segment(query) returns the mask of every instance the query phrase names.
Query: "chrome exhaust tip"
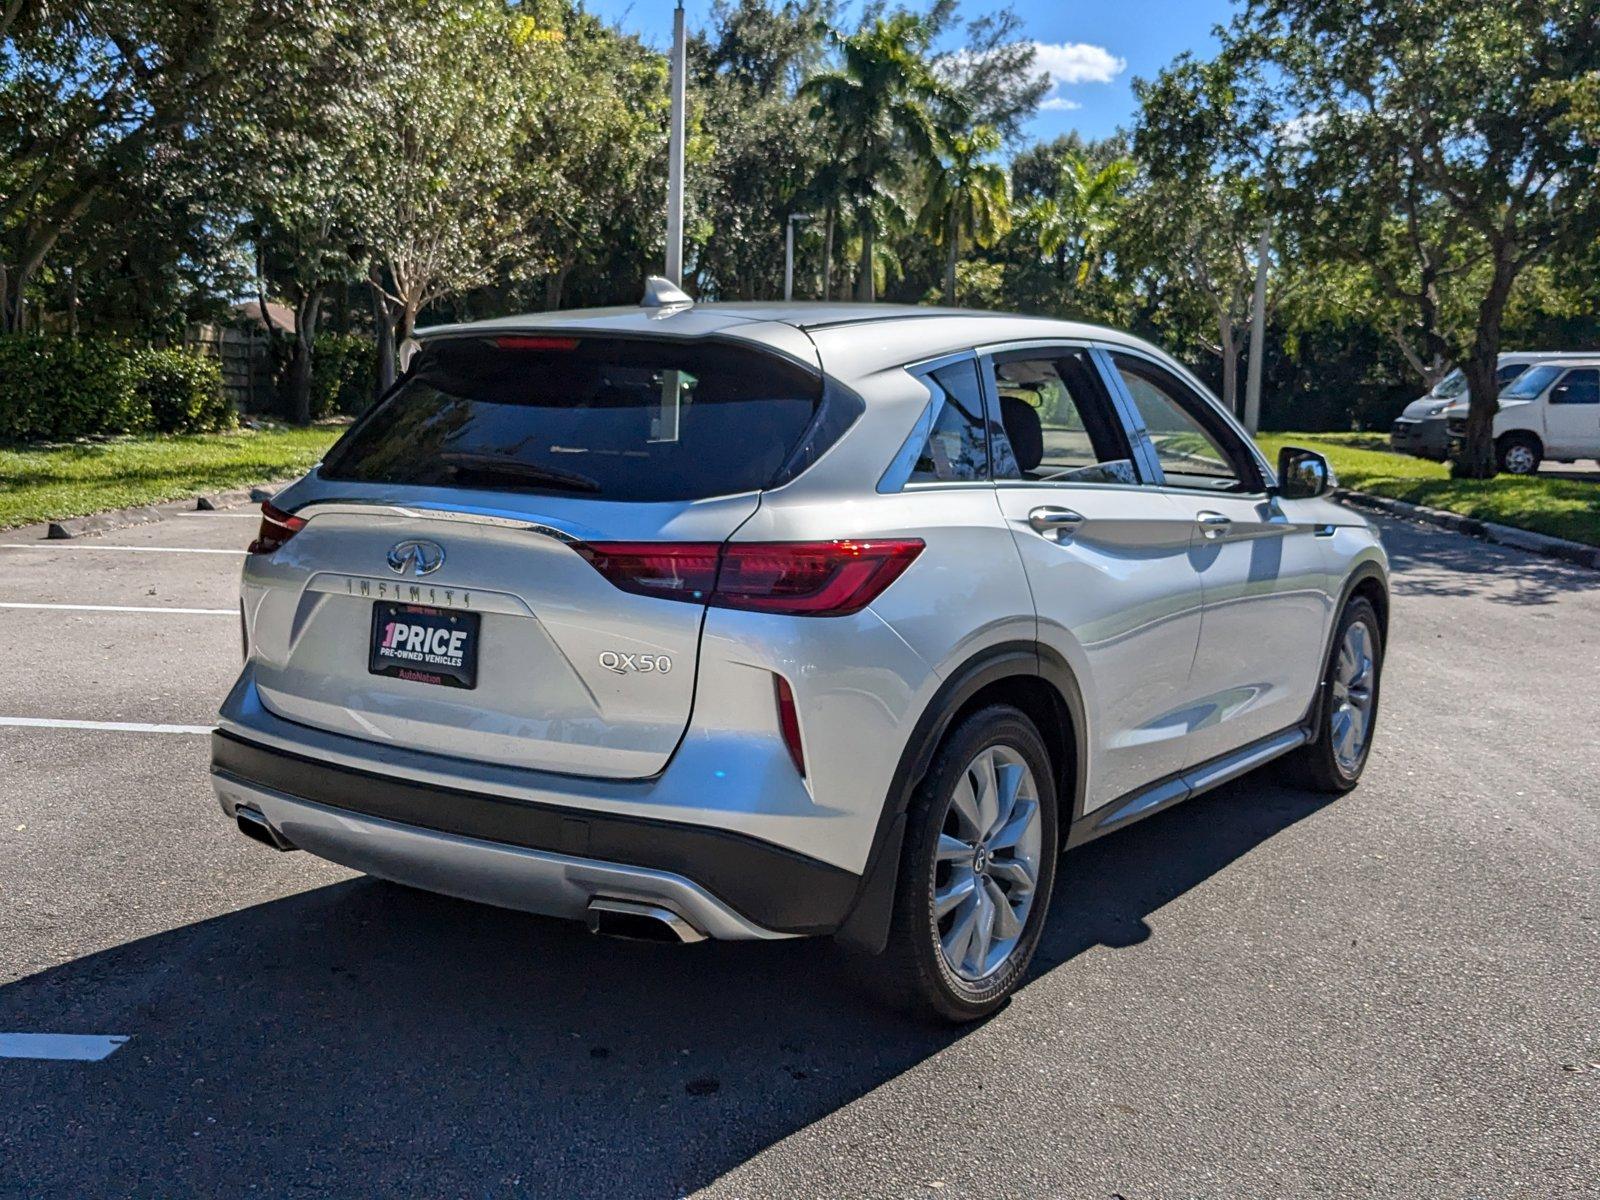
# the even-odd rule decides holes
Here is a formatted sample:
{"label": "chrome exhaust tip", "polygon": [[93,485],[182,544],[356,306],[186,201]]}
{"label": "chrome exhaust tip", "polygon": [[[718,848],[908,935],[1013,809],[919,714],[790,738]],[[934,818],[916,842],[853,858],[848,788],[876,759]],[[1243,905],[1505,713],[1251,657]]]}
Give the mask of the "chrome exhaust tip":
{"label": "chrome exhaust tip", "polygon": [[241,833],[250,838],[279,851],[290,851],[299,849],[275,830],[259,810],[245,805],[238,805],[235,811],[236,822]]}
{"label": "chrome exhaust tip", "polygon": [[657,904],[595,896],[586,909],[587,925],[591,932],[607,936],[644,941],[689,944],[705,940],[706,935],[673,910]]}

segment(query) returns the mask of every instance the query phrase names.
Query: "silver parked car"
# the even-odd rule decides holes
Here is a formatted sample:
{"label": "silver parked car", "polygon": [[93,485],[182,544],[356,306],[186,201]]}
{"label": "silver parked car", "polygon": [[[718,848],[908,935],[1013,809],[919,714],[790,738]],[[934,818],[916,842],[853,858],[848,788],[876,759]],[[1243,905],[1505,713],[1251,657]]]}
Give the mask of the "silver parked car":
{"label": "silver parked car", "polygon": [[1107,329],[1033,318],[890,306],[702,304],[659,288],[647,306],[547,314],[429,330],[399,385],[352,427],[314,470],[267,505],[243,573],[244,670],[223,705],[211,772],[224,812],[260,842],[307,851],[389,880],[508,907],[587,920],[597,931],[684,940],[829,934],[871,953],[893,993],[922,1011],[962,1021],[991,1012],[1019,982],[1042,931],[1061,852],[1284,756],[1309,787],[1341,793],[1359,780],[1372,741],[1389,610],[1385,556],[1369,524],[1329,499],[1330,470],[1316,453],[1285,450],[1275,470],[1192,376],[1149,344]]}

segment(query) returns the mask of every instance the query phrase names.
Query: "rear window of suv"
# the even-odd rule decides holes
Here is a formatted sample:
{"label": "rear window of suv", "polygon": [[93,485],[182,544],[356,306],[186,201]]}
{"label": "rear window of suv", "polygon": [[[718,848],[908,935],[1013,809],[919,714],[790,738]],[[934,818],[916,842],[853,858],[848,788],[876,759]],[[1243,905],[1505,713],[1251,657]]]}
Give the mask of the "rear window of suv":
{"label": "rear window of suv", "polygon": [[333,448],[320,471],[324,479],[558,494],[637,502],[701,499],[762,489],[777,481],[811,425],[822,399],[821,377],[795,363],[757,350],[719,343],[540,335],[448,339],[424,348],[408,376]]}

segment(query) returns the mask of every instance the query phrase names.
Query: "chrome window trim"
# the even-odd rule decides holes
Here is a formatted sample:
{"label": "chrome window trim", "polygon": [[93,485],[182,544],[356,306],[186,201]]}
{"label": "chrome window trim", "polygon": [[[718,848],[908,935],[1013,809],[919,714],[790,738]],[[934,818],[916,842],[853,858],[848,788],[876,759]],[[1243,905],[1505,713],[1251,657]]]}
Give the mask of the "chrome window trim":
{"label": "chrome window trim", "polygon": [[995,385],[994,360],[997,355],[1036,350],[1086,351],[1111,401],[1114,418],[1121,423],[1130,451],[1132,465],[1140,480],[1137,484],[1074,480],[1023,479],[991,480],[996,488],[1005,486],[1140,489],[1158,484],[1163,478],[1155,461],[1154,451],[1132,405],[1131,398],[1121,388],[1121,381],[1097,343],[1072,338],[1046,338],[988,344],[977,349],[980,381],[986,410],[986,421],[999,410],[999,399]]}

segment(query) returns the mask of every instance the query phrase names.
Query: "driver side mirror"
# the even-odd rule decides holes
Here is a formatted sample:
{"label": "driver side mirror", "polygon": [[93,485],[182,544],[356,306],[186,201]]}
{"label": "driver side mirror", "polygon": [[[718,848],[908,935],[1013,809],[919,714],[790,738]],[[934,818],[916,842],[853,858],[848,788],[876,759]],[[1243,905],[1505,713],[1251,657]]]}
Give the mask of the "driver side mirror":
{"label": "driver side mirror", "polygon": [[1323,455],[1311,450],[1294,447],[1283,447],[1279,452],[1277,473],[1278,477],[1277,494],[1283,499],[1309,499],[1324,495],[1333,489],[1337,481],[1329,463]]}

